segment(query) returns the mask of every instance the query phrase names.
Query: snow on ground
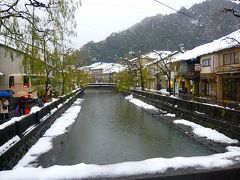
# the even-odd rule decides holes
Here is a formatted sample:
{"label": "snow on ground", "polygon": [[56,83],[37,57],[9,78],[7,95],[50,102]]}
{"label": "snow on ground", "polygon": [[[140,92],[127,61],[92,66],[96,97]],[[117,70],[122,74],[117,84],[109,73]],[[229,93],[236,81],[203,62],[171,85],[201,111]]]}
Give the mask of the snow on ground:
{"label": "snow on ground", "polygon": [[[201,137],[205,137],[207,139],[217,142],[229,144],[234,144],[238,143],[238,140],[234,139],[232,139],[217,131],[213,129],[207,128],[204,127],[195,123],[185,120],[174,120],[176,121],[172,121],[176,124],[181,124],[192,127],[193,131],[193,133]],[[147,104],[140,100],[135,98],[134,99],[132,94],[124,98],[139,107],[146,109],[150,109],[152,110],[159,111],[157,108],[151,105]],[[162,116],[176,117],[176,115],[171,113],[167,113]],[[195,112],[200,114],[200,112],[195,111]]]}
{"label": "snow on ground", "polygon": [[31,147],[27,153],[25,155],[18,163],[14,168],[25,167],[34,167],[35,163],[37,167],[37,163],[36,161],[40,155],[45,153],[51,150],[52,148],[53,147],[51,142],[52,138],[50,137],[43,137],[39,139],[35,145]]}
{"label": "snow on ground", "polygon": [[181,124],[192,127],[193,131],[193,133],[201,137],[205,137],[207,139],[217,142],[229,144],[233,144],[238,143],[238,140],[234,139],[232,139],[217,131],[209,128],[206,128],[202,126],[192,122],[185,120],[175,120],[174,123],[177,124]]}
{"label": "snow on ground", "polygon": [[158,109],[157,108],[142,101],[138,99],[134,98],[133,99],[133,95],[130,95],[124,98],[129,101],[139,107],[147,110],[151,110],[158,111]]}
{"label": "snow on ground", "polygon": [[164,173],[168,169],[172,168],[176,170],[182,168],[187,168],[194,167],[197,169],[225,168],[233,165],[239,163],[240,151],[240,147],[230,146],[227,148],[227,152],[223,153],[215,154],[207,156],[185,157],[162,158],[158,158],[148,159],[143,161],[133,162],[126,162],[114,164],[106,165],[102,165],[86,164],[82,163],[74,165],[68,166],[61,166],[57,165],[46,168],[38,167],[40,168],[26,167],[19,167],[12,170],[4,171],[0,171],[0,179],[25,179],[23,180],[32,179],[80,179],[98,177],[114,177],[147,174]]}
{"label": "snow on ground", "polygon": [[75,102],[62,116],[55,120],[54,124],[46,131],[42,138],[40,138],[36,144],[30,148],[30,149],[26,154],[18,163],[15,167],[16,168],[28,166],[31,167],[40,155],[49,151],[52,147],[52,139],[57,136],[64,134],[67,130],[75,121],[81,109],[80,103],[82,102],[82,99],[77,99]]}
{"label": "snow on ground", "polygon": [[[52,148],[52,139],[56,136],[63,134],[76,118],[81,108],[79,105],[83,101],[79,98],[71,108],[70,108],[59,118],[55,122],[39,141],[34,145],[24,157],[15,167],[13,170],[3,171],[0,172],[0,179],[80,179],[98,177],[114,177],[147,174],[163,173],[172,168],[176,170],[184,168],[209,169],[218,168],[225,168],[240,163],[240,147],[233,146],[229,146],[226,148],[227,152],[205,156],[186,157],[160,158],[147,159],[143,161],[127,162],[105,165],[84,164],[84,163],[68,166],[61,166],[57,165],[46,168],[39,167],[34,169],[34,163],[39,155],[48,151]],[[222,142],[233,143],[237,143],[237,141],[229,138],[211,129],[203,127],[194,123],[184,120],[175,120],[175,124],[181,123],[192,127],[196,134],[205,135],[209,136],[210,133],[210,138]],[[131,95],[126,97],[127,100],[141,107],[148,107],[149,105],[139,100],[138,101]]]}
{"label": "snow on ground", "polygon": [[[19,117],[14,117],[12,118],[8,121],[0,125],[0,130],[1,130],[15,123],[16,122],[20,121],[28,115],[23,115]],[[10,146],[11,145],[15,144],[16,142],[20,140],[20,138],[18,138],[14,137],[14,138],[10,140],[1,146],[0,147],[0,155],[6,151]],[[29,114],[36,113],[36,112],[41,110],[44,107],[33,106]],[[28,128],[23,134],[26,134],[34,128],[36,126],[32,126]],[[59,99],[53,98],[52,97],[52,101],[44,104],[44,106],[46,106]],[[43,121],[50,115],[46,115],[40,120]],[[51,109],[51,113],[53,113],[57,110],[55,107],[52,111]],[[58,105],[58,108],[59,108],[64,104],[60,103],[62,104]],[[69,99],[64,102],[64,103],[68,103],[67,102]],[[79,102],[77,101],[76,101],[75,104]]]}

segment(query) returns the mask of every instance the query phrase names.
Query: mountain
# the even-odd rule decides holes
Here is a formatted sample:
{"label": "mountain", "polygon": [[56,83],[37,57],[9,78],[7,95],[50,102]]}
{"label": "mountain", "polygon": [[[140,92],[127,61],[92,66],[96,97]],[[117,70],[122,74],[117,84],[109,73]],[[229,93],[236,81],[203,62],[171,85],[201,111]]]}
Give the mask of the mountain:
{"label": "mountain", "polygon": [[130,51],[138,52],[140,51],[144,53],[154,50],[178,50],[180,43],[184,45],[185,49],[191,49],[202,44],[207,43],[230,33],[240,28],[240,18],[234,16],[230,13],[223,12],[224,8],[230,8],[239,9],[240,5],[228,0],[208,0],[201,3],[193,5],[190,9],[180,8],[179,12],[163,16],[159,14],[155,16],[146,18],[139,23],[122,32],[112,34],[104,40],[96,43],[92,41],[83,46],[80,50],[89,61],[90,64],[95,61],[110,62],[114,62],[121,57],[124,57]]}

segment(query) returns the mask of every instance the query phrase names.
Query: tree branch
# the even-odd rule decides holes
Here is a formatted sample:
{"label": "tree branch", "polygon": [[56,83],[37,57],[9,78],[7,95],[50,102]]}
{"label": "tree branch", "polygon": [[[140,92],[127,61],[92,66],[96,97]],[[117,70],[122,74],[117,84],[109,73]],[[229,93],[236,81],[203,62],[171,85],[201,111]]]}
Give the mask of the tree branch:
{"label": "tree branch", "polygon": [[239,17],[240,17],[240,16],[239,12],[238,12],[232,8],[226,8],[222,11],[225,12],[229,12],[233,14],[234,16]]}
{"label": "tree branch", "polygon": [[[229,37],[227,37],[225,38],[226,42],[229,44],[235,41],[240,45],[240,43],[237,39]],[[227,41],[228,39],[232,41],[230,42]]]}

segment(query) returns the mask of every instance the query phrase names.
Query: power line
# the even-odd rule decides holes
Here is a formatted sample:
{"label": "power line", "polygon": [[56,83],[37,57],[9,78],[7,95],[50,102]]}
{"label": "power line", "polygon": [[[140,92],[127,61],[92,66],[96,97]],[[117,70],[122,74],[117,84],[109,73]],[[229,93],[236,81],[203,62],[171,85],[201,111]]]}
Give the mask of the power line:
{"label": "power line", "polygon": [[193,17],[186,13],[180,11],[168,5],[157,0],[153,0],[156,2],[168,8],[173,10],[174,11],[178,12],[178,13],[188,17],[189,18],[196,20],[197,20],[197,19]]}
{"label": "power line", "polygon": [[139,10],[146,11],[154,11],[152,10],[156,11],[159,9],[151,8],[144,8],[133,6],[118,5],[101,4],[93,3],[85,3],[83,4],[88,5],[92,6],[90,5],[97,6],[105,7],[116,8],[126,8]]}

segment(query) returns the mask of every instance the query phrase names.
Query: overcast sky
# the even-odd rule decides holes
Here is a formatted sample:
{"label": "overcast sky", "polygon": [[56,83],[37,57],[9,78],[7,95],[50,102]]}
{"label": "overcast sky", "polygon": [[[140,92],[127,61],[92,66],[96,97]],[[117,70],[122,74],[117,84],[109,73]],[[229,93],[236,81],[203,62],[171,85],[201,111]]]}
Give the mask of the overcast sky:
{"label": "overcast sky", "polygon": [[[126,29],[139,22],[146,17],[153,16],[157,14],[165,14],[174,13],[174,11],[158,3],[153,0],[82,0],[82,7],[80,7],[76,15],[77,27],[77,31],[78,36],[74,42],[74,48],[79,48],[83,45],[90,41],[98,42],[104,39],[112,33],[121,31]],[[183,6],[187,8],[191,7],[193,4],[200,3],[205,0],[158,0],[176,9],[180,9]]]}

